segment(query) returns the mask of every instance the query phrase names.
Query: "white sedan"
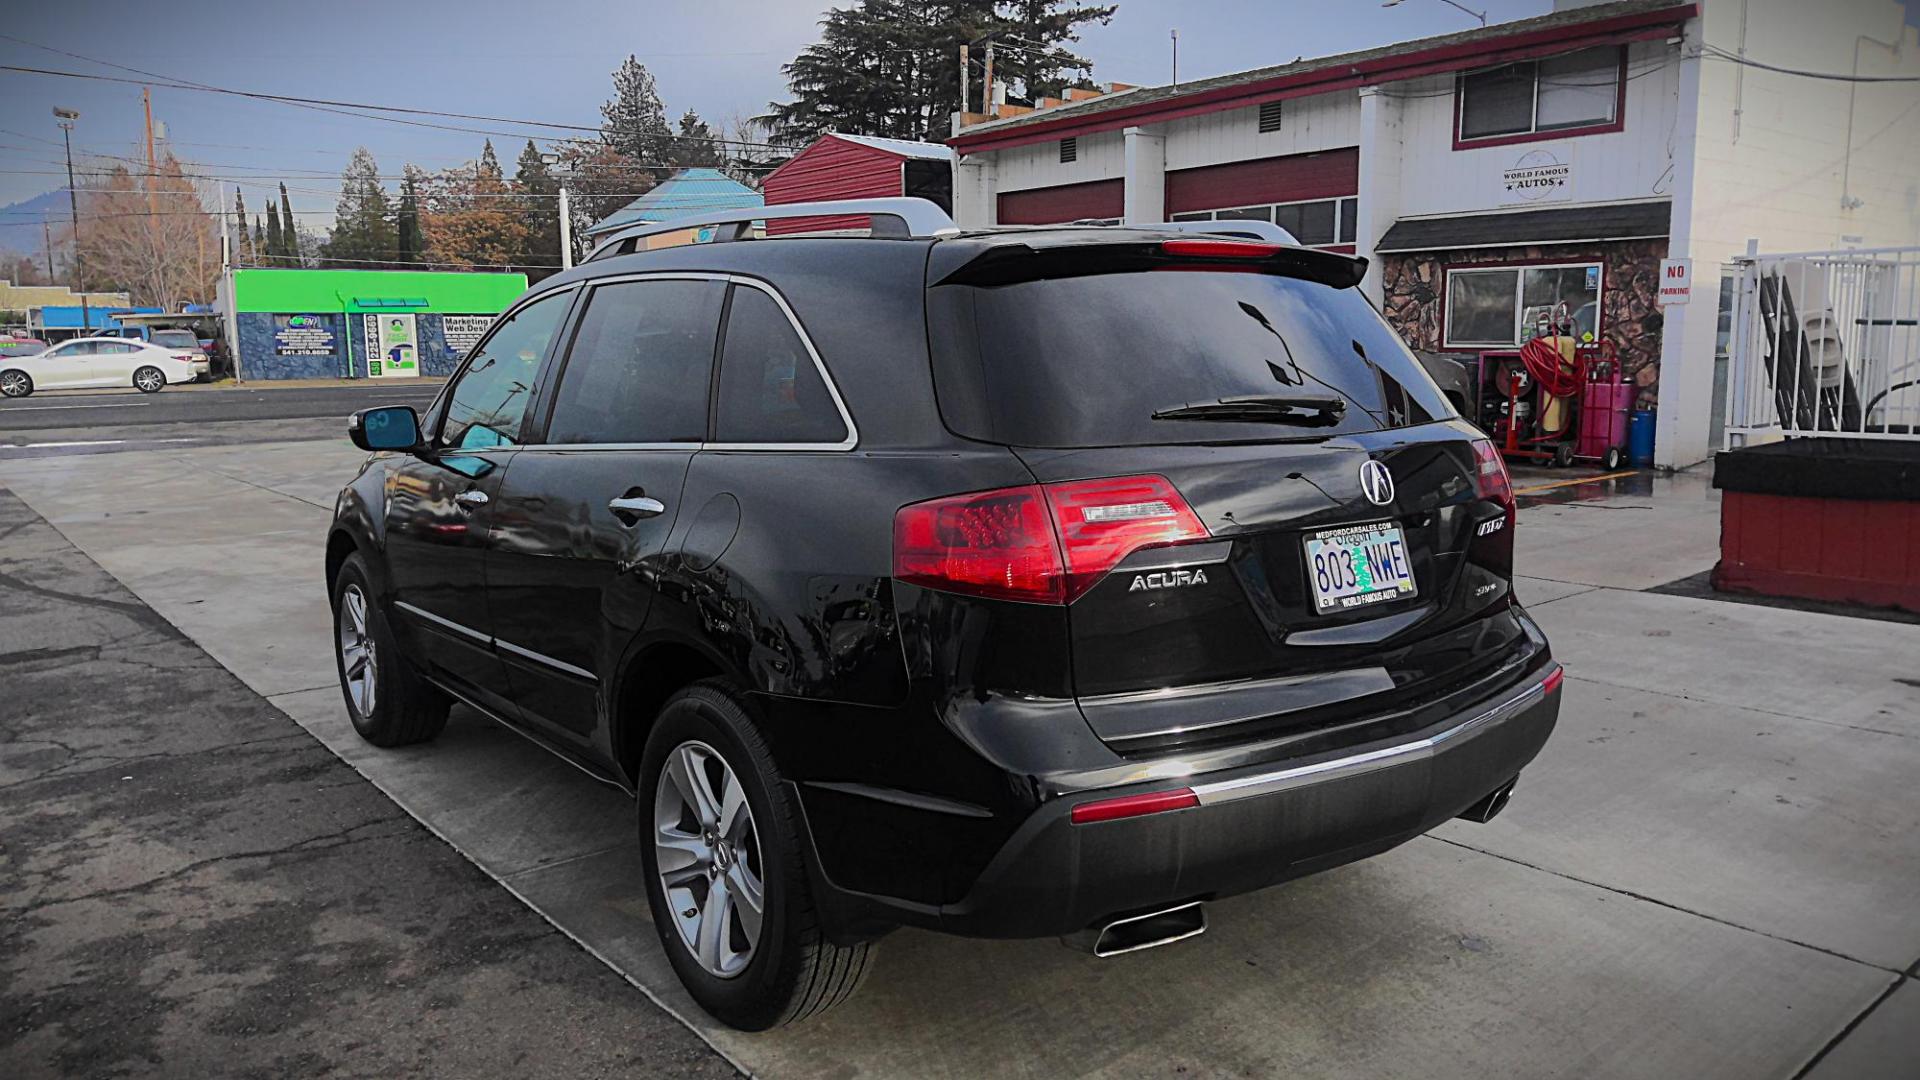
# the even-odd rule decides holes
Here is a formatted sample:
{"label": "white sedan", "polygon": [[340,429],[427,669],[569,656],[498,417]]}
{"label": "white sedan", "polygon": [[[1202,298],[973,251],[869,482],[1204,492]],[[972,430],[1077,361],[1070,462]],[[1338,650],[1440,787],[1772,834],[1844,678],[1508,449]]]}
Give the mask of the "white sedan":
{"label": "white sedan", "polygon": [[0,393],[9,398],[24,397],[38,390],[132,386],[144,393],[154,393],[173,383],[196,382],[208,373],[208,361],[202,352],[177,347],[171,348],[138,340],[102,337],[74,339],[30,356],[0,357]]}

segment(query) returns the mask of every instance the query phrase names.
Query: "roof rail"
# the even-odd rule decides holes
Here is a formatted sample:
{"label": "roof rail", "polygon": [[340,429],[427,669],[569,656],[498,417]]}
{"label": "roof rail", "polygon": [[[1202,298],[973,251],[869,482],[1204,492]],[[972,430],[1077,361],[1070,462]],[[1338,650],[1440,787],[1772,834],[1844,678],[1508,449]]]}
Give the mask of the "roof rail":
{"label": "roof rail", "polygon": [[817,217],[869,216],[873,237],[893,239],[926,238],[957,233],[957,227],[949,215],[929,200],[909,196],[865,199],[825,201],[727,209],[710,213],[700,213],[656,223],[641,223],[612,230],[602,238],[587,261],[609,255],[626,240],[716,226],[714,242],[738,241],[755,222]]}
{"label": "roof rail", "polygon": [[1257,220],[1221,220],[1217,221],[1190,220],[1161,223],[1150,227],[1186,232],[1244,237],[1264,241],[1299,246],[1299,242],[1290,232],[1270,222]]}

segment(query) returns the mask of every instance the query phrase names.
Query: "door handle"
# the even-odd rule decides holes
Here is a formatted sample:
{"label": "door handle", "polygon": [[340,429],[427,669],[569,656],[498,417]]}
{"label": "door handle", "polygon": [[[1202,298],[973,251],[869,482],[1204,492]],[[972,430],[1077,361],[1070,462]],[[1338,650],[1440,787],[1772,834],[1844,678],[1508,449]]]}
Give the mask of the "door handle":
{"label": "door handle", "polygon": [[476,490],[467,490],[454,496],[454,502],[463,510],[470,511],[475,508],[487,505],[490,501],[489,497],[484,491]]}
{"label": "door handle", "polygon": [[656,516],[663,513],[666,508],[662,502],[653,498],[641,496],[624,496],[611,499],[607,505],[609,510],[624,523],[629,525],[636,524],[639,520]]}

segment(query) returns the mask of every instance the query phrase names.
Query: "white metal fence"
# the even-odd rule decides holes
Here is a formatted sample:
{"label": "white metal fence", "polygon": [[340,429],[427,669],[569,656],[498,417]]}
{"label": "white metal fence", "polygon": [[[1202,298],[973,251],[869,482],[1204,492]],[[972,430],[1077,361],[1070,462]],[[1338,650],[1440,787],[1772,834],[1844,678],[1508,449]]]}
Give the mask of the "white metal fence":
{"label": "white metal fence", "polygon": [[1920,440],[1920,247],[1749,255],[1735,259],[1734,313],[1731,328],[1724,444],[1728,449],[1781,437],[1828,437]]}

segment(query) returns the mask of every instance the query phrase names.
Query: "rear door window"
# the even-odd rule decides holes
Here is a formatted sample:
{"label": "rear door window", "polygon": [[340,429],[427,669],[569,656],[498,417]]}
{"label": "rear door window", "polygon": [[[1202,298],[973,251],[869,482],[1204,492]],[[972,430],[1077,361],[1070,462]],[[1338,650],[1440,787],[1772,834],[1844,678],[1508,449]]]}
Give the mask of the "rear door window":
{"label": "rear door window", "polygon": [[[1062,448],[1282,439],[1352,433],[1414,424],[1454,415],[1439,389],[1359,292],[1277,274],[1216,271],[1155,271],[1067,277],[996,286],[942,285],[930,291],[937,396],[944,419],[960,435],[1008,444]],[[1343,410],[1337,421],[1300,425],[1238,419],[1154,419],[1154,413],[1238,398],[1337,399]]]}
{"label": "rear door window", "polygon": [[733,292],[722,355],[715,437],[719,443],[760,444],[836,444],[848,439],[849,429],[812,355],[784,309],[759,287],[736,286]]}
{"label": "rear door window", "polygon": [[706,429],[709,390],[724,284],[718,281],[662,279],[618,282],[593,289],[563,370],[546,439],[550,443],[651,444],[702,441]]}

